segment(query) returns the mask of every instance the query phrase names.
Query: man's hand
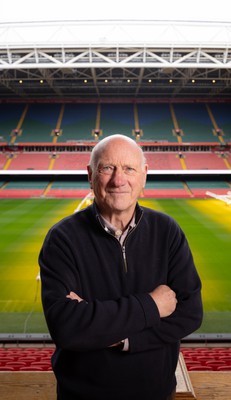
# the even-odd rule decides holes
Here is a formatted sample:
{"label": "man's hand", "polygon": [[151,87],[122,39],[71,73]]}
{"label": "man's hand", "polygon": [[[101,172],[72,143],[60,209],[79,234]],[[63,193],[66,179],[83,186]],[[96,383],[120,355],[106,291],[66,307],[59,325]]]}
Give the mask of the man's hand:
{"label": "man's hand", "polygon": [[72,300],[78,300],[76,301],[80,302],[84,300],[74,292],[71,291],[69,295],[66,296],[66,297],[71,299]]}
{"label": "man's hand", "polygon": [[172,290],[166,285],[160,285],[150,293],[149,293],[152,298],[155,302],[159,311],[160,317],[167,317],[172,314],[175,310],[177,304],[176,293]]}
{"label": "man's hand", "polygon": [[[85,299],[83,299],[74,292],[72,290],[69,295],[66,296],[66,298],[68,298],[72,300],[75,300],[79,302],[83,301]],[[123,343],[125,342],[121,341],[117,343],[115,343],[109,346],[110,347],[120,347],[120,346],[125,344]]]}

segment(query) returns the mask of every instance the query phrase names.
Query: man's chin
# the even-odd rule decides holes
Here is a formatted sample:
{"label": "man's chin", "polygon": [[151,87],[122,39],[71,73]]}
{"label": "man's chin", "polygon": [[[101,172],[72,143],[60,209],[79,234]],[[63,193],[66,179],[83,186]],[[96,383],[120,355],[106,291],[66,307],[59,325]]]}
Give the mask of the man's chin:
{"label": "man's chin", "polygon": [[133,204],[131,202],[125,201],[121,199],[118,199],[111,201],[107,203],[108,206],[112,211],[117,212],[123,212],[127,210],[130,210],[133,206]]}

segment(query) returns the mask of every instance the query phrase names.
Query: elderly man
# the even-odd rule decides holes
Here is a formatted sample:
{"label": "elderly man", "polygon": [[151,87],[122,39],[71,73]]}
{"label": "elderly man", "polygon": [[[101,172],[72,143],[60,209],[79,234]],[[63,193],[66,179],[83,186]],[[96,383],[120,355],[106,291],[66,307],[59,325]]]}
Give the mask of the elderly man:
{"label": "elderly man", "polygon": [[140,206],[137,201],[146,181],[147,167],[142,150],[133,139],[120,135],[113,135],[98,142],[92,152],[88,169],[89,181],[95,197],[93,204],[82,210],[64,219],[51,228],[46,237],[39,258],[41,269],[43,308],[50,333],[56,346],[56,350],[52,358],[52,366],[57,379],[57,400],[160,400],[173,399],[176,385],[175,372],[178,359],[180,339],[194,331],[200,326],[202,318],[201,283],[185,235],[177,224],[171,217],[159,212]]}

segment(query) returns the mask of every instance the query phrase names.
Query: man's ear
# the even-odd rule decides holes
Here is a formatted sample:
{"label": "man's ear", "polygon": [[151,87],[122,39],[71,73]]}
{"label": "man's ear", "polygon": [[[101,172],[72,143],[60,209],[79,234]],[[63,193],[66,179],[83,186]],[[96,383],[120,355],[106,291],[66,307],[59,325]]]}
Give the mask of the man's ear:
{"label": "man's ear", "polygon": [[144,169],[144,178],[143,189],[145,187],[147,178],[148,166],[149,165],[145,164]]}
{"label": "man's ear", "polygon": [[92,187],[92,170],[90,166],[91,165],[87,165],[88,176],[88,180],[90,184],[91,189]]}

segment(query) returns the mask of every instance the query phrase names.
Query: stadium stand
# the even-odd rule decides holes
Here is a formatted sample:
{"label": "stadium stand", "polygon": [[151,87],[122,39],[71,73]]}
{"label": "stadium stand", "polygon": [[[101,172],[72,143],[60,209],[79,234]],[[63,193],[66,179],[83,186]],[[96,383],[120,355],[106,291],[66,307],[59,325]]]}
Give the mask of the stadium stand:
{"label": "stadium stand", "polygon": [[174,104],[174,108],[177,119],[180,126],[183,132],[182,139],[183,142],[215,142],[219,141],[217,137],[213,135],[212,128],[213,130],[213,126],[206,108],[206,104]]}
{"label": "stadium stand", "polygon": [[86,170],[86,167],[89,161],[90,155],[89,151],[76,154],[77,153],[56,153],[54,156],[55,162],[54,160],[53,169],[58,170]]}
{"label": "stadium stand", "polygon": [[79,103],[75,104],[65,104],[63,111],[62,121],[61,119],[60,123],[61,131],[61,135],[59,135],[59,141],[64,142],[83,140],[83,138],[90,140],[92,139],[92,132],[96,126],[97,104],[82,104]]}
{"label": "stadium stand", "polygon": [[211,178],[209,179],[208,177],[203,179],[202,178],[194,177],[187,177],[187,179],[186,184],[190,191],[194,197],[206,197],[206,191],[211,190],[209,191],[214,191],[218,194],[226,194],[229,189],[230,189],[230,183],[222,179]]}
{"label": "stadium stand", "polygon": [[157,142],[173,142],[177,141],[176,136],[173,135],[173,130],[174,126],[171,117],[170,109],[168,104],[138,104],[139,125],[143,132],[143,139],[152,141]]}
{"label": "stadium stand", "polygon": [[[2,370],[9,367],[14,371],[27,370],[36,370],[37,367],[44,371],[51,370],[51,356],[54,351],[54,346],[49,347],[4,347],[0,348],[0,366]],[[199,369],[218,371],[225,367],[226,370],[231,371],[231,347],[184,347],[182,344],[181,353],[183,354],[185,363],[188,370],[201,370]]]}
{"label": "stadium stand", "polygon": [[[89,152],[60,152],[39,152],[38,153],[26,152],[21,153],[17,152],[6,154],[2,154],[0,158],[2,169],[15,170],[26,170],[30,169],[39,170],[57,169],[66,170],[86,170],[86,166],[89,160],[90,154]],[[145,152],[145,156],[150,170],[178,170],[182,169],[195,170],[223,170],[230,169],[230,157],[221,155],[223,154],[207,153],[202,153],[188,152],[183,154],[176,152]],[[52,168],[50,162],[53,158]]]}
{"label": "stadium stand", "polygon": [[28,180],[27,178],[27,180],[23,180],[19,181],[20,180],[14,180],[10,181],[6,184],[6,188],[15,190],[16,189],[33,189],[31,190],[41,189],[43,190],[47,184],[47,182],[42,180],[36,181],[32,179]]}
{"label": "stadium stand", "polygon": [[155,178],[148,178],[146,184],[143,195],[145,196],[143,197],[154,197],[159,198],[161,197],[166,198],[183,198],[192,197],[192,195],[185,184],[181,179],[176,177],[168,178],[169,177],[165,178],[153,177]]}
{"label": "stadium stand", "polygon": [[224,160],[220,154],[219,155],[214,153],[188,153],[183,155],[186,168],[186,169],[193,170],[222,170],[227,169],[227,165],[224,162]]}
{"label": "stadium stand", "polygon": [[1,182],[0,187],[0,198],[21,198],[40,197],[42,196],[49,182],[46,178],[39,177],[36,179],[28,177],[18,177],[12,176],[12,177]]}
{"label": "stadium stand", "polygon": [[2,153],[0,153],[0,169],[3,169],[5,165],[6,161],[6,155]]}
{"label": "stadium stand", "polygon": [[100,125],[104,137],[113,134],[120,133],[130,137],[132,136],[132,131],[134,128],[134,111],[132,103],[124,104],[101,104],[101,110]]}
{"label": "stadium stand", "polygon": [[15,134],[14,130],[18,130],[18,133],[21,134],[20,130],[21,126],[21,117],[23,114],[23,110],[25,109],[25,105],[23,104],[4,104],[4,103],[0,105],[0,136],[5,142],[9,142],[13,139]]}
{"label": "stadium stand", "polygon": [[46,197],[58,197],[73,198],[82,197],[84,198],[90,191],[90,187],[88,181],[80,180],[82,179],[76,180],[77,179],[66,178],[65,180],[56,178],[50,185],[46,193]]}
{"label": "stadium stand", "polygon": [[149,153],[145,152],[145,156],[149,169],[154,170],[175,170],[182,169],[178,153],[174,152],[161,152]]}
{"label": "stadium stand", "polygon": [[217,123],[217,127],[216,128],[222,132],[220,132],[223,136],[223,138],[225,142],[230,142],[231,140],[231,124],[230,120],[231,106],[229,103],[222,103],[224,104],[216,103],[212,103],[211,105],[210,103],[210,108]]}
{"label": "stadium stand", "polygon": [[179,103],[175,104],[139,103],[135,108],[133,103],[101,103],[100,107],[95,103],[69,103],[65,104],[45,103],[22,103],[18,104],[0,104],[1,115],[0,120],[0,137],[10,143],[19,142],[52,142],[56,132],[59,141],[76,141],[84,139],[90,140],[94,129],[101,129],[104,136],[119,132],[131,137],[134,128],[140,128],[144,139],[156,142],[177,142],[179,138],[175,130],[182,130],[181,141],[186,142],[217,142],[230,141],[230,123],[228,118],[230,108],[230,104],[205,104]]}
{"label": "stadium stand", "polygon": [[47,142],[52,142],[53,139],[52,132],[56,127],[57,120],[59,115],[60,105],[55,103],[47,104],[37,104],[33,104],[26,105],[24,110],[25,114],[23,120],[22,126],[21,127],[22,131],[21,135],[17,137],[16,142],[22,142],[20,143],[31,142],[40,142],[38,143]]}
{"label": "stadium stand", "polygon": [[231,165],[231,154],[229,153],[226,154],[226,159],[228,163],[228,167],[229,166]]}
{"label": "stadium stand", "polygon": [[6,155],[6,158],[11,161],[10,162],[7,167],[8,170],[30,170],[28,169],[37,170],[45,170],[49,169],[49,166],[51,155],[46,153],[14,153],[11,158],[7,157]]}
{"label": "stadium stand", "polygon": [[[140,141],[144,148],[146,158],[150,171],[173,171],[196,170],[200,172],[212,170],[223,171],[231,169],[231,158],[229,146],[225,146],[224,139],[224,131],[228,136],[230,127],[228,120],[229,105],[198,103],[140,103],[136,104],[123,102],[119,103],[45,103],[34,102],[18,104],[0,104],[0,109],[4,114],[0,119],[0,131],[5,139],[7,135],[7,143],[1,144],[0,159],[0,169],[10,171],[26,171],[30,170],[39,171],[65,171],[84,170],[86,175],[86,168],[90,155],[90,148],[97,140],[110,134],[119,132]],[[89,189],[85,174],[85,184],[73,182],[73,187],[62,185],[57,186],[53,177],[48,178],[46,188],[26,186],[18,179],[19,183],[17,188],[14,183],[10,186],[11,176],[5,180],[1,186],[0,197],[38,197],[76,197],[86,195]],[[149,181],[143,194],[147,196],[154,195],[158,197],[186,197],[205,196],[206,190],[206,180],[204,187],[195,187],[197,181],[192,188],[179,176],[174,182],[155,185]],[[215,187],[222,193],[230,188],[226,185],[222,187]],[[81,144],[86,143],[86,150]],[[75,149],[76,142],[80,148]],[[185,142],[188,147],[183,147]]]}

